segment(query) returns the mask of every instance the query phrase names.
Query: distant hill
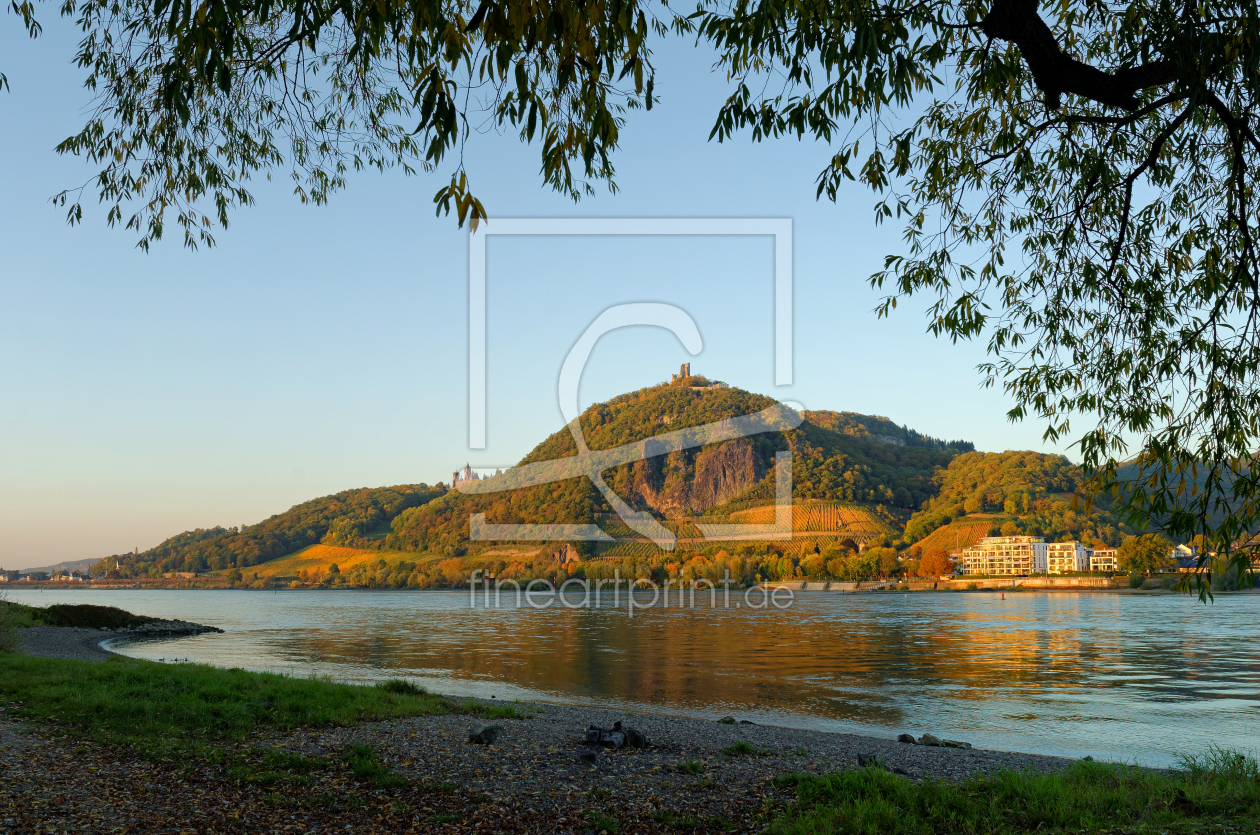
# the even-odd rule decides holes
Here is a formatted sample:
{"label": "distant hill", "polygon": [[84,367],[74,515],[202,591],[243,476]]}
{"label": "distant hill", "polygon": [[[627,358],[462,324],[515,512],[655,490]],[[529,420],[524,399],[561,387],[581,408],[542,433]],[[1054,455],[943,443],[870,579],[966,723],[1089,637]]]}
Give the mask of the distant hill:
{"label": "distant hill", "polygon": [[82,559],[62,562],[53,565],[33,567],[18,569],[23,572],[43,572],[51,574],[61,571],[67,571],[71,572],[76,571],[84,572],[88,571],[97,560],[95,559]]}
{"label": "distant hill", "polygon": [[1103,505],[1090,507],[1077,493],[1083,481],[1082,471],[1064,456],[1024,451],[1011,451],[1000,453],[969,452],[958,456],[934,476],[939,490],[906,524],[904,541],[924,551],[937,547],[949,551],[964,547],[991,533],[1040,535],[1055,540],[1077,540],[1119,545],[1123,527]]}
{"label": "distant hill", "polygon": [[392,520],[405,510],[423,504],[445,493],[444,488],[418,484],[369,489],[350,490],[308,501],[255,525],[238,528],[216,527],[183,532],[140,554],[112,555],[99,561],[92,569],[94,574],[118,570],[123,576],[134,577],[173,571],[193,571],[251,567],[317,543],[358,548],[379,548]]}
{"label": "distant hill", "polygon": [[869,438],[890,444],[952,451],[959,453],[974,451],[974,444],[963,440],[945,441],[921,434],[907,427],[900,426],[885,417],[864,415],[858,413],[826,411],[804,411],[805,419],[816,426],[851,437]]}
{"label": "distant hill", "polygon": [[[1195,470],[1184,474],[1184,487],[1178,484],[1182,476],[1170,473],[1166,477],[1172,485],[1183,490],[1180,501],[1174,503],[1178,510],[1196,517],[1203,512],[1210,526],[1215,529],[1238,510],[1245,507],[1246,500],[1235,500],[1231,493],[1235,477],[1226,470],[1222,482],[1226,494],[1210,501],[1204,498],[1204,491],[1208,476],[1208,466],[1201,464]],[[1148,481],[1155,472],[1149,467],[1143,468],[1134,461],[1127,461],[1117,468],[1121,502],[1133,484]],[[1151,530],[1161,529],[1171,521],[1166,517],[1151,520]],[[1249,473],[1249,468],[1243,463],[1242,472]]]}

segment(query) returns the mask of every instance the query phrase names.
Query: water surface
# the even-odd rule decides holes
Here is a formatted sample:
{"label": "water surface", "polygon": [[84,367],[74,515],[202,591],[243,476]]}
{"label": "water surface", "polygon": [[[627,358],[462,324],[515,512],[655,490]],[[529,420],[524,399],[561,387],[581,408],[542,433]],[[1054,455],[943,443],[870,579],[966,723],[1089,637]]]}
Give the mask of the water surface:
{"label": "water surface", "polygon": [[88,602],[220,626],[225,634],[119,646],[128,655],[363,681],[402,676],[449,694],[591,704],[712,718],[729,714],[763,723],[881,735],[930,732],[991,748],[1171,765],[1181,752],[1202,753],[1210,744],[1250,751],[1260,727],[1260,595],[1221,596],[1209,607],[1182,596],[1048,593],[992,594],[804,594],[787,610],[652,608],[629,615],[625,609],[518,608],[507,598],[499,608],[472,607],[464,592],[295,591],[79,591],[9,591],[9,598],[27,603]]}

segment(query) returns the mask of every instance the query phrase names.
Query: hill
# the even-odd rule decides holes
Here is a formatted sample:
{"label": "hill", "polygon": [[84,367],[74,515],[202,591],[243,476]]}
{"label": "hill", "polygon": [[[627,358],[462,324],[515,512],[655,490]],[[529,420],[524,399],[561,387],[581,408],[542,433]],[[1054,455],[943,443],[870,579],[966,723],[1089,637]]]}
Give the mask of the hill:
{"label": "hill", "polygon": [[[699,446],[660,447],[681,429],[733,426],[750,415],[781,408],[773,398],[713,384],[701,377],[689,377],[626,394],[589,407],[579,418],[586,444],[594,451],[643,444],[646,458],[611,463],[602,478],[635,512],[646,513],[676,534],[677,550],[666,552],[624,523],[588,478],[580,476],[477,494],[424,484],[347,491],[299,505],[262,523],[239,530],[219,527],[184,532],[143,553],[110,557],[100,565],[125,577],[154,576],[173,571],[216,571],[235,584],[262,584],[420,588],[459,585],[469,569],[480,568],[508,578],[590,576],[622,569],[624,576],[669,576],[727,571],[745,580],[798,576],[803,560],[824,554],[829,565],[862,546],[896,541],[913,509],[930,505],[942,488],[937,474],[961,453],[972,454],[969,442],[938,440],[879,417],[845,412],[809,411],[753,435],[707,434]],[[596,524],[612,539],[602,542],[470,542],[470,516],[481,512],[488,524]],[[790,532],[769,532],[750,539],[706,539],[699,528],[709,524],[764,524],[774,520],[776,453],[793,451],[793,519]],[[500,482],[539,463],[576,457],[577,445],[566,426],[542,441]]]}
{"label": "hill", "polygon": [[[945,443],[901,428],[886,419],[838,412],[806,412],[798,427],[667,452],[613,467],[602,475],[611,489],[635,510],[668,520],[721,517],[774,502],[774,454],[787,448],[793,451],[793,498],[814,500],[866,507],[883,520],[877,525],[880,535],[896,536],[893,520],[935,496],[934,473],[970,444],[960,442]],[[586,477],[501,492],[472,495],[457,491],[397,516],[384,546],[395,550],[455,554],[492,546],[467,541],[469,515],[485,512],[488,524],[554,523],[595,524],[613,511]],[[661,434],[753,414],[777,405],[773,399],[734,388],[711,387],[704,378],[692,377],[619,396],[588,408],[579,418],[585,441],[591,450],[608,450],[640,442],[650,447]],[[544,440],[519,462],[524,465],[576,456],[578,447],[566,427]]]}
{"label": "hill", "polygon": [[188,572],[252,567],[317,543],[379,550],[389,529],[389,523],[405,510],[424,504],[443,494],[446,488],[418,484],[349,490],[305,502],[255,525],[238,528],[213,527],[181,533],[144,552],[109,556],[93,565],[93,575],[114,572],[123,577],[155,576],[172,571]]}
{"label": "hill", "polygon": [[997,453],[970,452],[958,456],[936,474],[937,492],[906,524],[904,542],[913,543],[922,551],[935,548],[951,551],[972,544],[982,536],[1000,533],[1004,535],[1025,534],[1043,536],[1052,540],[1077,540],[1119,545],[1122,526],[1104,506],[1089,507],[1078,491],[1084,479],[1083,473],[1064,456],[1024,451]]}
{"label": "hill", "polygon": [[[85,572],[89,570],[93,564],[98,561],[95,559],[81,559],[61,562],[51,565],[22,568],[18,570],[25,572],[43,572],[51,574],[63,571],[71,572],[76,571]],[[4,570],[0,567],[0,571]]]}
{"label": "hill", "polygon": [[853,437],[870,438],[889,444],[947,450],[959,453],[974,451],[974,445],[970,442],[960,440],[948,442],[921,434],[907,427],[898,425],[885,417],[864,415],[856,413],[819,410],[803,412],[805,419],[816,426]]}

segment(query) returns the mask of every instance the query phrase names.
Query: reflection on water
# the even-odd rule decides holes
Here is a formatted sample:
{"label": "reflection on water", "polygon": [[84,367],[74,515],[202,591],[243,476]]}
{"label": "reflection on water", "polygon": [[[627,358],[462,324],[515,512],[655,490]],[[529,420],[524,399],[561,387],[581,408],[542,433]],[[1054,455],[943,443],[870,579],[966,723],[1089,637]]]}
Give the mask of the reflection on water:
{"label": "reflection on water", "polygon": [[153,659],[177,657],[221,665],[363,681],[405,675],[440,693],[597,704],[710,717],[732,714],[764,723],[881,734],[931,731],[986,747],[1168,764],[1181,752],[1200,752],[1210,744],[1249,750],[1260,718],[1260,650],[1255,639],[1260,596],[1224,596],[1208,607],[1183,597],[1055,594],[936,594],[802,595],[789,610],[705,609],[594,609],[470,608],[468,594],[455,592],[84,591],[11,593],[21,603],[95,602],[162,617],[177,617],[223,627],[226,634],[124,646],[126,654]]}

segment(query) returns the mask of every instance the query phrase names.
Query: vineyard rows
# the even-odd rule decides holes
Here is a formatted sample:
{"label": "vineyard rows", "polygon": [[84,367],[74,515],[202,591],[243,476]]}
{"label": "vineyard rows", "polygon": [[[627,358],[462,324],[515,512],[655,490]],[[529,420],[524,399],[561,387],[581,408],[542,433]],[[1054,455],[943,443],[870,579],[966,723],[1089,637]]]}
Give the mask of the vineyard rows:
{"label": "vineyard rows", "polygon": [[[797,504],[792,508],[793,518],[792,528],[794,532],[892,532],[888,524],[874,516],[872,512],[865,508],[832,504],[811,504]],[[769,505],[736,512],[731,515],[731,521],[744,524],[772,524],[775,520],[775,506]]]}
{"label": "vineyard rows", "polygon": [[606,557],[611,558],[615,557],[626,558],[652,558],[663,552],[653,543],[644,541],[619,541],[611,544],[602,544],[598,547],[597,556],[602,558]]}
{"label": "vineyard rows", "polygon": [[993,520],[973,521],[963,519],[950,524],[938,529],[917,543],[924,552],[935,548],[939,548],[949,552],[975,545],[981,538],[986,537]]}

